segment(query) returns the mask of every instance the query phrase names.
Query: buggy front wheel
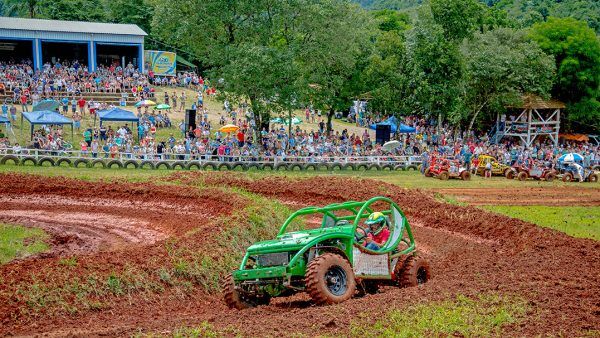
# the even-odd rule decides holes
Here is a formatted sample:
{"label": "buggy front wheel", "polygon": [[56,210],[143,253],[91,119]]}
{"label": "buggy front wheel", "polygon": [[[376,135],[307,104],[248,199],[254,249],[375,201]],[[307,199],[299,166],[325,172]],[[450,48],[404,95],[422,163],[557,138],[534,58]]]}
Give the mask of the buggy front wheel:
{"label": "buggy front wheel", "polygon": [[354,295],[356,288],[356,283],[352,268],[347,260],[338,254],[330,253],[325,253],[315,258],[309,263],[305,277],[306,290],[315,303],[320,304],[333,304],[340,303],[349,299]]}
{"label": "buggy front wheel", "polygon": [[258,306],[259,305],[268,305],[271,298],[267,295],[253,296],[245,295],[239,292],[235,287],[235,283],[232,275],[230,273],[224,280],[222,284],[222,291],[224,296],[224,300],[226,304],[229,308],[241,310]]}

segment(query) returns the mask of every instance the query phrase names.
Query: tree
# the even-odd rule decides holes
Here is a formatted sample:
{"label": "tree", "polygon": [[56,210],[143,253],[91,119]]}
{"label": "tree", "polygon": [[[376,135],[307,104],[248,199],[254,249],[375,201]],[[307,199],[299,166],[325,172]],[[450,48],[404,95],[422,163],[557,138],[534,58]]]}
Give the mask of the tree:
{"label": "tree", "polygon": [[600,96],[600,43],[594,31],[584,22],[569,18],[560,19],[551,17],[547,22],[534,25],[531,31],[531,38],[536,41],[544,51],[554,56],[556,61],[557,72],[552,94],[569,105],[567,110],[569,114],[568,119],[575,123],[580,123],[580,128],[597,129],[600,110],[597,103]]}
{"label": "tree", "polygon": [[463,62],[457,44],[445,38],[445,32],[442,26],[434,22],[431,12],[426,6],[419,11],[418,19],[414,28],[407,34],[407,50],[410,72],[410,81],[408,85],[412,89],[410,103],[415,111],[431,117],[437,116],[439,129],[445,115],[455,110],[458,102],[460,82],[462,78],[463,68]]}
{"label": "tree", "polygon": [[465,42],[461,49],[465,62],[464,89],[462,99],[466,109],[459,115],[459,119],[469,119],[468,130],[469,132],[482,111],[486,111],[490,113],[501,111],[506,104],[519,100],[524,93],[533,93],[542,96],[547,96],[551,89],[555,68],[553,58],[544,53],[536,43],[528,40],[524,32],[511,29],[498,29],[482,34],[476,34],[473,39]]}
{"label": "tree", "polygon": [[431,0],[430,5],[434,20],[438,24],[443,28],[445,38],[449,40],[461,41],[465,38],[470,37],[477,28],[480,21],[481,23],[484,13],[484,9],[481,3],[476,0]]}
{"label": "tree", "polygon": [[41,5],[41,0],[4,0],[4,14],[8,16],[21,16],[26,15],[30,18],[35,18],[39,12]]}

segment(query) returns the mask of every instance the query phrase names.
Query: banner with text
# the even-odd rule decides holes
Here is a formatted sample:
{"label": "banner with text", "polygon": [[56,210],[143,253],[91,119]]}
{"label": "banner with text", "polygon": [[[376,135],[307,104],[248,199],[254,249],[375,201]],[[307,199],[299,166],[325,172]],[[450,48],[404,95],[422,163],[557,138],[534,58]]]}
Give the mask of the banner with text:
{"label": "banner with text", "polygon": [[148,71],[152,71],[156,76],[176,76],[176,53],[163,51],[145,50],[145,59],[148,64]]}

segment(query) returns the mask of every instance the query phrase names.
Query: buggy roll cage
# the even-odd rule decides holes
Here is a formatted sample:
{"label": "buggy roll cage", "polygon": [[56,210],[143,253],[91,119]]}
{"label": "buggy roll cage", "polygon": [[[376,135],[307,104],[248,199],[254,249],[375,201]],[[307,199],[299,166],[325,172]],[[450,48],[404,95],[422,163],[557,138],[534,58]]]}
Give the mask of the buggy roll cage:
{"label": "buggy roll cage", "polygon": [[[406,217],[397,204],[390,199],[385,197],[375,197],[363,202],[354,201],[350,201],[342,203],[335,203],[322,207],[306,207],[298,210],[288,217],[280,229],[277,236],[281,236],[285,234],[287,228],[297,217],[312,214],[319,213],[323,214],[323,219],[321,224],[321,228],[335,226],[341,221],[353,221],[353,233],[355,233],[362,219],[368,218],[370,214],[374,212],[372,205],[381,202],[391,205],[388,210],[376,210],[388,217],[388,226],[391,233],[390,237],[383,247],[379,251],[374,251],[361,247],[361,251],[376,254],[384,254],[396,250],[400,242],[405,242],[408,247],[399,254],[412,251],[415,246],[414,238]],[[319,241],[337,237],[333,234],[327,234],[315,238],[316,245]],[[343,210],[350,211],[353,215],[341,216],[336,215],[334,211],[340,211]],[[408,239],[403,238],[402,234],[406,231]],[[354,245],[358,245],[352,237],[351,239]]]}

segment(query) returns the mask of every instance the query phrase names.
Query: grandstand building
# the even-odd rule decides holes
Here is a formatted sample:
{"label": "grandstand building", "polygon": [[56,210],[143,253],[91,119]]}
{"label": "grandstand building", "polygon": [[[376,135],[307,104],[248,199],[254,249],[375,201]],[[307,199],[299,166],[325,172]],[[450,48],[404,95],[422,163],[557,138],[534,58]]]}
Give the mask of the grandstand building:
{"label": "grandstand building", "polygon": [[0,62],[12,61],[17,63],[23,60],[31,60],[35,69],[40,69],[46,62],[54,63],[60,60],[72,60],[76,59],[93,71],[100,65],[109,65],[115,62],[124,65],[131,63],[143,70],[144,62],[144,38],[147,34],[135,24],[121,24],[67,21],[0,17]]}

